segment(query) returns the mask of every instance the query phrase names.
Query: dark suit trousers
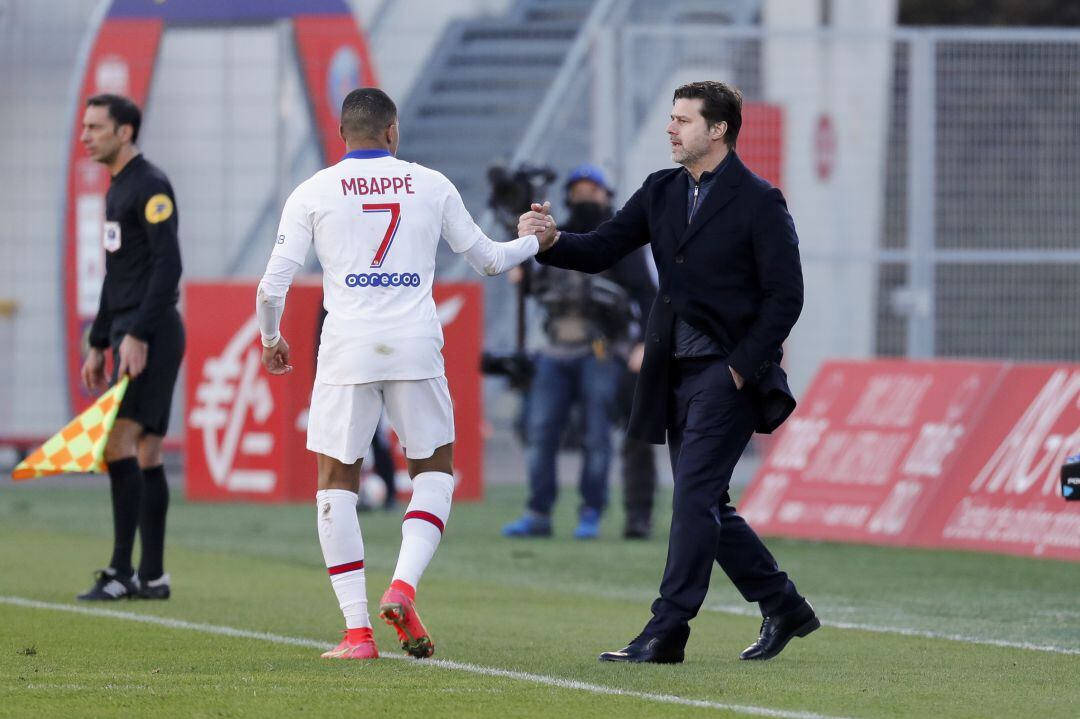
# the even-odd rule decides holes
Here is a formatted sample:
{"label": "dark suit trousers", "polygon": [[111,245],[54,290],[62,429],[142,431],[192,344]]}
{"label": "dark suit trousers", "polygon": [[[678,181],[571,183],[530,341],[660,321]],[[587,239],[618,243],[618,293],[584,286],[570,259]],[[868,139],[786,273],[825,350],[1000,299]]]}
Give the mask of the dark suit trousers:
{"label": "dark suit trousers", "polygon": [[754,432],[759,410],[754,392],[737,390],[724,359],[712,357],[672,360],[670,382],[668,439],[674,480],[673,505],[667,560],[658,598],[652,605],[653,617],[645,631],[649,635],[685,633],[688,621],[697,615],[708,589],[714,559],[747,601],[758,603],[764,617],[797,608],[803,599],[757,535],[730,504],[729,483],[734,468]]}

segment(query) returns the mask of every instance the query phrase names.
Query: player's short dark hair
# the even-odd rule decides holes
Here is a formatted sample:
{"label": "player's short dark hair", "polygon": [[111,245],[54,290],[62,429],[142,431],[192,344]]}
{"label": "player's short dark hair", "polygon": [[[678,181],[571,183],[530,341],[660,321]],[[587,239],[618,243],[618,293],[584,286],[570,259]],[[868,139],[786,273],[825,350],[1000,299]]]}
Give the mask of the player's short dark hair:
{"label": "player's short dark hair", "polygon": [[141,124],[141,110],[130,98],[116,94],[99,94],[89,98],[86,102],[86,106],[107,107],[110,118],[116,123],[118,128],[123,125],[130,125],[132,129],[132,143],[137,142]]}
{"label": "player's short dark hair", "polygon": [[341,124],[347,136],[363,138],[376,138],[389,126],[397,121],[397,108],[392,99],[379,88],[359,88],[350,92],[343,101],[341,115]]}
{"label": "player's short dark hair", "polygon": [[742,95],[738,89],[719,81],[701,81],[684,84],[674,91],[673,102],[678,99],[702,99],[702,114],[708,126],[721,122],[727,122],[727,130],[724,136],[725,143],[731,148],[735,147],[742,122]]}

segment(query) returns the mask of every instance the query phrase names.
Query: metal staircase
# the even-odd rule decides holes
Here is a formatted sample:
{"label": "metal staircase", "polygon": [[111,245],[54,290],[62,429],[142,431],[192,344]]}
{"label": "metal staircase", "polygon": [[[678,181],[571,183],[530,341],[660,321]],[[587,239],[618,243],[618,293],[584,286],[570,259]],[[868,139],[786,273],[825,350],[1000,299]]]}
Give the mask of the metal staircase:
{"label": "metal staircase", "polygon": [[418,162],[442,172],[456,185],[471,213],[478,219],[485,211],[488,191],[485,169],[492,164],[509,161],[594,5],[594,0],[518,0],[504,17],[457,21],[451,25],[402,109],[402,138],[399,156],[403,159]]}

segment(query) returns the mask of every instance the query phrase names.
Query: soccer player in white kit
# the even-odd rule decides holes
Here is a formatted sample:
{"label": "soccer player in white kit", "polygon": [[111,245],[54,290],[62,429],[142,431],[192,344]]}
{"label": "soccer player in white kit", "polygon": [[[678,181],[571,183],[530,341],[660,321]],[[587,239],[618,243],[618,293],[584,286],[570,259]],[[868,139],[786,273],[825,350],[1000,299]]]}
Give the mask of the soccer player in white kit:
{"label": "soccer player in white kit", "polygon": [[475,224],[452,183],[435,170],[395,159],[399,138],[396,106],[379,88],[354,89],[343,101],[340,131],[348,152],[342,160],[301,184],[286,201],[272,255],[259,286],[256,305],[263,345],[263,366],[273,375],[291,372],[288,344],[279,331],[287,290],[313,244],[322,269],[326,313],[309,413],[307,448],[318,455],[317,525],[323,556],[346,623],[344,640],[323,658],[377,659],[367,605],[363,541],[356,511],[362,457],[370,444],[384,407],[405,451],[414,490],[402,523],[402,542],[393,580],[380,603],[380,617],[395,628],[403,648],[415,658],[432,656],[434,643],[415,610],[416,588],[439,543],[450,512],[454,480],[452,471],[453,417],[442,355],[443,336],[431,292],[440,237],[484,276],[498,274],[535,255],[539,247],[534,235],[503,243],[491,242]]}

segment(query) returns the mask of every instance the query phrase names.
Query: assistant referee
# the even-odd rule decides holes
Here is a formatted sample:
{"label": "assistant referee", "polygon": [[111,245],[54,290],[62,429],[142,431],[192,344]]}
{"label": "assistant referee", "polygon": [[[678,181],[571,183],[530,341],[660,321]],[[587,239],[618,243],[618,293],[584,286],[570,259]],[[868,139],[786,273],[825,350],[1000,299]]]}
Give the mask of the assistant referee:
{"label": "assistant referee", "polygon": [[[113,349],[113,382],[126,373],[132,378],[104,452],[110,479],[114,526],[113,554],[107,568],[97,572],[94,585],[77,599],[86,600],[113,600],[125,598],[167,599],[170,595],[169,578],[162,565],[169,491],[162,463],[162,442],[167,430],[173,392],[185,345],[185,331],[176,306],[182,269],[178,240],[178,218],[174,193],[166,175],[142,156],[136,144],[141,122],[141,110],[129,98],[105,93],[89,98],[85,108],[81,140],[90,157],[106,166],[111,174],[102,239],[106,253],[105,274],[98,313],[90,329],[88,354],[81,370],[82,382],[94,394],[106,388],[105,349]],[[137,574],[131,561],[137,528],[142,550]]]}

